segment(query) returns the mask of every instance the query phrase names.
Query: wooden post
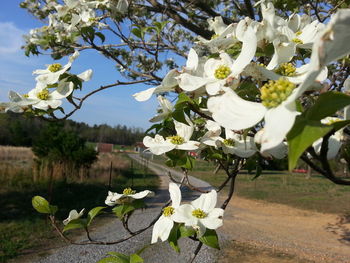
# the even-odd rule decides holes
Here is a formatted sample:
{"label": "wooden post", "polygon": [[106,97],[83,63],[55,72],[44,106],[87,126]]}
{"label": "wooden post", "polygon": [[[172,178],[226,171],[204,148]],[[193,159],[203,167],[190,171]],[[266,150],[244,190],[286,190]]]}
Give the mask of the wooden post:
{"label": "wooden post", "polygon": [[112,182],[112,174],[113,164],[111,160],[109,172],[109,177],[108,190],[111,190],[112,184],[111,186]]}

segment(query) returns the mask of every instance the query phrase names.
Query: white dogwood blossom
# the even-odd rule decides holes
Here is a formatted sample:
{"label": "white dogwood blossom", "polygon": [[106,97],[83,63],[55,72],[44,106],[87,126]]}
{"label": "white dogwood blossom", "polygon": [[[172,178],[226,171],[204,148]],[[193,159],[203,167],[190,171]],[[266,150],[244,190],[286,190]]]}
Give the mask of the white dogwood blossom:
{"label": "white dogwood blossom", "polygon": [[109,206],[113,206],[117,204],[121,204],[126,202],[130,202],[134,199],[142,199],[146,197],[147,196],[153,196],[154,194],[154,192],[149,190],[145,190],[137,193],[136,191],[131,189],[132,188],[126,188],[122,191],[124,192],[121,194],[114,192],[108,191],[108,195],[105,201],[105,204]]}
{"label": "white dogwood blossom", "polygon": [[73,220],[79,219],[84,213],[85,209],[82,209],[78,214],[77,210],[72,210],[69,212],[68,219],[67,217],[64,221],[63,219],[63,224],[66,225]]}
{"label": "white dogwood blossom", "polygon": [[174,217],[175,219],[177,213],[177,209],[179,208],[181,201],[181,192],[177,184],[170,182],[169,185],[169,190],[171,201],[171,205],[164,208],[163,207],[163,212],[159,219],[156,222],[153,227],[151,244],[156,243],[159,238],[162,242],[167,240],[172,229],[174,225]]}
{"label": "white dogwood blossom", "polygon": [[200,144],[199,142],[190,140],[193,133],[193,124],[187,125],[183,123],[174,120],[175,128],[177,135],[169,136],[165,139],[161,136],[157,134],[154,138],[147,136],[143,138],[143,143],[153,154],[160,155],[175,149],[192,151],[198,149]]}
{"label": "white dogwood blossom", "polygon": [[208,193],[202,194],[200,197],[193,201],[189,204],[183,204],[177,209],[177,213],[173,217],[174,221],[178,222],[183,223],[187,226],[192,227],[198,231],[198,236],[201,237],[205,233],[206,229],[216,229],[223,225],[223,221],[222,219],[224,212],[224,210],[220,208],[215,208],[217,201],[217,192],[214,190],[212,190]]}

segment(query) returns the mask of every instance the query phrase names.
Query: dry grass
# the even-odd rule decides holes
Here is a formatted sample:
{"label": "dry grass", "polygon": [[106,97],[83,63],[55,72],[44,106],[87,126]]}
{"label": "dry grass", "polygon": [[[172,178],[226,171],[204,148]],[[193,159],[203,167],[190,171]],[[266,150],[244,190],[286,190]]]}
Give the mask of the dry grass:
{"label": "dry grass", "polygon": [[27,147],[23,147],[5,146],[0,146],[0,161],[32,161],[34,157],[34,155],[31,149]]}

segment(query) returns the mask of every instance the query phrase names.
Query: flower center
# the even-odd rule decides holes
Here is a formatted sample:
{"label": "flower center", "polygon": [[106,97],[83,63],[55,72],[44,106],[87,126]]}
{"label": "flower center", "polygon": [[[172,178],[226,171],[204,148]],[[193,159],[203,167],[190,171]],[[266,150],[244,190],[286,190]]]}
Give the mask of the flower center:
{"label": "flower center", "polygon": [[225,144],[223,145],[230,146],[234,146],[235,145],[235,141],[232,139],[224,139],[223,143]]}
{"label": "flower center", "polygon": [[163,214],[165,217],[169,217],[174,214],[175,210],[172,206],[168,206],[163,209]]}
{"label": "flower center", "polygon": [[213,34],[211,37],[211,39],[215,39],[219,37],[219,35],[217,34]]}
{"label": "flower center", "polygon": [[302,31],[298,31],[294,34],[297,36],[300,36],[302,33]]}
{"label": "flower center", "polygon": [[54,63],[56,64],[51,64],[48,68],[49,71],[52,72],[56,72],[62,69],[62,65],[58,63]]}
{"label": "flower center", "polygon": [[287,80],[283,78],[278,79],[280,80],[275,81],[271,80],[267,83],[261,88],[261,97],[262,103],[265,107],[269,108],[273,108],[276,107],[282,103],[292,92],[295,89],[296,85]]}
{"label": "flower center", "polygon": [[46,100],[48,99],[50,94],[48,90],[49,89],[44,88],[46,89],[43,89],[42,91],[37,94],[37,98],[39,98],[41,100]]}
{"label": "flower center", "polygon": [[279,68],[275,70],[276,73],[281,75],[291,77],[296,75],[296,67],[291,63],[282,63]]}
{"label": "flower center", "polygon": [[24,94],[22,95],[24,98],[28,98],[30,96],[28,94]]}
{"label": "flower center", "polygon": [[177,135],[175,136],[171,136],[167,138],[169,138],[171,143],[173,144],[180,145],[184,143],[185,142],[184,138],[180,137],[182,136]]}
{"label": "flower center", "polygon": [[123,195],[131,195],[136,193],[136,191],[131,189],[132,188],[125,188],[123,191]]}
{"label": "flower center", "polygon": [[293,38],[292,41],[297,44],[303,44],[303,41],[301,39],[297,38]]}
{"label": "flower center", "polygon": [[228,77],[230,75],[231,71],[229,67],[224,65],[221,65],[216,69],[214,74],[215,78],[220,79],[224,79]]}
{"label": "flower center", "polygon": [[196,209],[192,211],[192,215],[197,218],[203,219],[203,218],[207,217],[207,214],[202,210],[198,208],[199,209]]}

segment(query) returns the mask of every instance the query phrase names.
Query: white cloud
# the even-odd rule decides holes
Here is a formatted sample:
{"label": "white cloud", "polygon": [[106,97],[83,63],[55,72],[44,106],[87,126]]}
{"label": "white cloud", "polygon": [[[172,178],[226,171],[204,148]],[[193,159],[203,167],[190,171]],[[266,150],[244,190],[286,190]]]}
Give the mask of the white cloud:
{"label": "white cloud", "polygon": [[25,33],[25,31],[19,28],[17,28],[13,22],[0,22],[0,55],[12,54],[18,52],[23,44],[24,44],[23,36]]}

